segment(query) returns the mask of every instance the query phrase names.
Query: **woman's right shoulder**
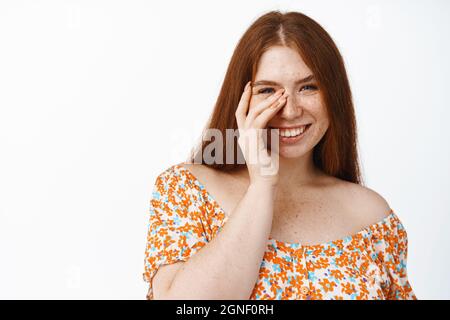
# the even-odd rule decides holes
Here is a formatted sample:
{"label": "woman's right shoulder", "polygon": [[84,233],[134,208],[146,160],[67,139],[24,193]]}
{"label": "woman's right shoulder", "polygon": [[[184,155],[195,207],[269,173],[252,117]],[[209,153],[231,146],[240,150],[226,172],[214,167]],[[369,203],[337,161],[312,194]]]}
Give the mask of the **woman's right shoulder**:
{"label": "woman's right shoulder", "polygon": [[158,178],[168,178],[174,176],[185,175],[189,174],[194,176],[204,171],[200,166],[203,167],[203,165],[196,165],[188,163],[185,163],[181,162],[183,163],[172,164],[163,168],[158,174]]}
{"label": "woman's right shoulder", "polygon": [[213,186],[220,182],[217,171],[201,164],[183,163],[173,164],[160,171],[156,178],[156,184],[163,184],[167,186],[177,187],[183,189],[188,189],[193,187],[196,189],[200,188],[203,189],[205,185]]}
{"label": "woman's right shoulder", "polygon": [[176,170],[181,170],[192,179],[198,182],[203,185],[213,185],[220,181],[220,174],[218,171],[203,164],[189,163],[183,162],[171,166]]}
{"label": "woman's right shoulder", "polygon": [[203,204],[206,200],[204,186],[198,181],[196,176],[203,172],[199,165],[191,165],[183,163],[179,163],[177,164],[173,164],[162,169],[156,177],[153,188],[152,195],[152,204],[157,205],[172,205],[174,208],[178,206],[187,207],[194,203],[197,205]]}

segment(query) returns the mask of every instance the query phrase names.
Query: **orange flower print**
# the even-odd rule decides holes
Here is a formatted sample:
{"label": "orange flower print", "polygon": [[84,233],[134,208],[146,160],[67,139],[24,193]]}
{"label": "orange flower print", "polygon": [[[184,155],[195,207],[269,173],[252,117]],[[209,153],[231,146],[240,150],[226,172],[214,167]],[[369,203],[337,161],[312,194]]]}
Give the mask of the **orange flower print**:
{"label": "orange flower print", "polygon": [[349,295],[354,294],[356,290],[355,286],[351,283],[347,282],[342,285],[343,292]]}
{"label": "orange flower print", "polygon": [[323,291],[322,291],[319,289],[313,287],[310,291],[307,297],[308,299],[313,300],[323,300],[324,298],[324,296]]}
{"label": "orange flower print", "polygon": [[331,270],[330,272],[331,276],[339,280],[342,280],[344,277],[343,273],[338,269],[334,269],[336,270]]}
{"label": "orange flower print", "polygon": [[321,255],[321,254],[323,250],[322,248],[315,248],[311,253],[312,255],[316,257]]}
{"label": "orange flower print", "polygon": [[336,263],[339,267],[344,268],[349,265],[348,255],[347,254],[343,254],[341,255],[335,259]]}
{"label": "orange flower print", "polygon": [[331,247],[327,248],[324,252],[327,257],[331,257],[334,256],[336,251],[334,247]]}
{"label": "orange flower print", "polygon": [[332,281],[330,281],[326,278],[324,279],[319,281],[319,283],[322,287],[322,289],[326,292],[331,292],[333,291],[335,286],[336,286],[336,283]]}

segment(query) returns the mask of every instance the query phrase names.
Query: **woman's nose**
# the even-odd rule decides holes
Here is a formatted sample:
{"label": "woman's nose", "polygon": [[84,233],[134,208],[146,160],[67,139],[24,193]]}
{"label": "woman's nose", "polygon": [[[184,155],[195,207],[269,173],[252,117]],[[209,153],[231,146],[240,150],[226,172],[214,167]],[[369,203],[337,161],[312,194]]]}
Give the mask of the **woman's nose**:
{"label": "woman's nose", "polygon": [[302,115],[303,109],[301,106],[299,101],[293,96],[289,94],[284,105],[279,112],[279,116],[286,119],[286,120],[290,120],[298,117]]}

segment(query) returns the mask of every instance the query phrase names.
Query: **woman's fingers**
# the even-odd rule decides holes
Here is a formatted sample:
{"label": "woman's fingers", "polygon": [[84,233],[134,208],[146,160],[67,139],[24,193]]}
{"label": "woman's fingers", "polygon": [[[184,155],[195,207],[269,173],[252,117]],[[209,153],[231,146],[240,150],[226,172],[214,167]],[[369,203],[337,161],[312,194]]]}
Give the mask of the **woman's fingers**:
{"label": "woman's fingers", "polygon": [[259,115],[260,114],[269,107],[274,106],[272,105],[277,105],[279,99],[285,95],[287,94],[284,90],[285,89],[281,89],[279,90],[278,90],[272,95],[267,98],[254,107],[252,107],[248,114],[247,121],[249,122],[253,122]]}
{"label": "woman's fingers", "polygon": [[273,104],[269,107],[262,111],[256,118],[253,123],[254,123],[254,127],[259,128],[266,128],[267,124],[282,107],[286,103],[287,99],[287,95],[283,95],[277,102]]}
{"label": "woman's fingers", "polygon": [[250,110],[249,107],[251,96],[251,80],[246,84],[237,108],[235,114],[238,126],[238,129],[243,129],[252,127],[255,128],[265,128],[267,124],[270,120],[286,102],[287,94],[284,89],[278,89],[275,93],[264,100]]}
{"label": "woman's fingers", "polygon": [[238,126],[238,128],[243,128],[243,127],[245,123],[247,112],[249,105],[251,94],[251,81],[249,81],[246,85],[245,87],[237,108],[235,114]]}

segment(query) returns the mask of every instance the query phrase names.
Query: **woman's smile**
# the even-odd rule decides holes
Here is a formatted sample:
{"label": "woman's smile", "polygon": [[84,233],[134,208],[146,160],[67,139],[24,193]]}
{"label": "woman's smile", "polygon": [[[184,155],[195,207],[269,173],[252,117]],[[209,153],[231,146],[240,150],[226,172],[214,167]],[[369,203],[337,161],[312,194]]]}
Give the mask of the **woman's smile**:
{"label": "woman's smile", "polygon": [[269,129],[279,129],[279,142],[283,144],[294,144],[300,141],[306,134],[312,123],[308,123],[310,124],[301,125],[294,127],[269,127]]}

